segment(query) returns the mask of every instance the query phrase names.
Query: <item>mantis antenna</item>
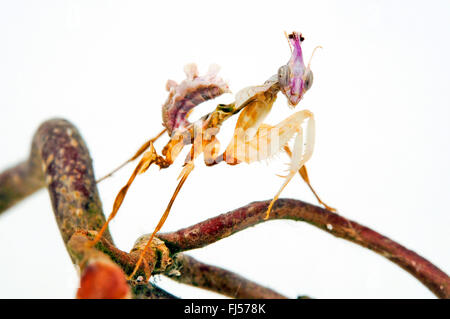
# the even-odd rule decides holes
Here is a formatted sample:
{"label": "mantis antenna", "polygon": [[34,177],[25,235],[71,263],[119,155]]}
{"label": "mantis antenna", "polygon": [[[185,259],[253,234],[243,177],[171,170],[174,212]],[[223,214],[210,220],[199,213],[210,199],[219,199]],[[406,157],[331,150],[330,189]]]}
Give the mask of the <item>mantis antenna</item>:
{"label": "mantis antenna", "polygon": [[291,54],[293,50],[292,47],[292,46],[289,40],[289,37],[286,31],[284,31],[284,34],[288,42],[290,48]]}
{"label": "mantis antenna", "polygon": [[323,47],[319,45],[320,46],[316,46],[313,51],[308,63],[307,68],[310,69],[311,62],[314,55],[317,49],[323,49]]}

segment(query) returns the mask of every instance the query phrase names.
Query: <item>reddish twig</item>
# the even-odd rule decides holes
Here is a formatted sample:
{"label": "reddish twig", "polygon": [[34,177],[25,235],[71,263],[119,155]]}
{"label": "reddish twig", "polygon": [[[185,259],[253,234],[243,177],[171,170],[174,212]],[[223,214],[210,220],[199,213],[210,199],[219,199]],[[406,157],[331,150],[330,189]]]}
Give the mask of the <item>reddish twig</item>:
{"label": "reddish twig", "polygon": [[152,283],[135,283],[133,284],[132,285],[132,295],[133,299],[177,299],[179,298],[175,296],[164,290]]}
{"label": "reddish twig", "polygon": [[[274,206],[270,219],[289,219],[306,222],[328,232],[336,237],[343,238],[375,251],[395,263],[418,279],[436,295],[441,298],[450,298],[450,279],[444,272],[422,257],[392,240],[364,226],[322,208],[293,199],[279,199]],[[248,227],[253,226],[264,221],[265,214],[270,201],[254,202],[225,214],[223,214],[192,226],[172,233],[159,234],[158,237],[163,240],[172,252],[178,252],[203,247],[231,235]]]}
{"label": "reddish twig", "polygon": [[[139,252],[126,253],[116,248],[113,244],[103,237],[94,249],[87,248],[86,244],[95,237],[96,232],[91,232],[80,230],[75,232],[67,244],[67,248],[69,252],[78,265],[82,268],[81,287],[77,293],[77,297],[82,298],[107,298],[130,297],[140,299],[170,299],[177,298],[153,284],[139,281],[126,281],[126,275],[132,272],[139,257]],[[148,275],[153,269],[157,273],[163,270],[154,268],[158,258],[153,256],[148,259],[148,264],[142,264],[138,272],[143,276]],[[151,252],[156,255],[156,250]],[[128,290],[124,289],[128,286]]]}
{"label": "reddish twig", "polygon": [[233,298],[244,299],[285,299],[288,298],[268,288],[262,286],[242,277],[242,276],[221,268],[203,263],[189,256],[182,254],[178,254],[175,258],[175,267],[168,271],[165,275],[181,283],[187,284],[205,289],[225,295]]}
{"label": "reddish twig", "polygon": [[[65,243],[69,240],[76,230],[82,229],[89,230],[99,230],[105,221],[92,167],[92,163],[87,146],[76,128],[66,120],[56,119],[45,122],[40,126],[33,139],[33,144],[41,161],[41,165],[57,222]],[[111,235],[107,232],[105,236],[112,242]]]}

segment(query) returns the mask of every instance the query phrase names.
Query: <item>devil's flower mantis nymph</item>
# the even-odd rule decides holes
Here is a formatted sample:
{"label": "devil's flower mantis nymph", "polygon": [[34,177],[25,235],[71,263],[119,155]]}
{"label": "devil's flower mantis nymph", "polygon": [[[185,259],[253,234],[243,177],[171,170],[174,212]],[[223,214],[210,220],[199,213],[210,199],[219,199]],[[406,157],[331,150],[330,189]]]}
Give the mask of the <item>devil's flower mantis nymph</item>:
{"label": "devil's flower mantis nymph", "polygon": [[[137,175],[143,173],[154,163],[163,169],[169,167],[185,146],[192,145],[183,166],[176,189],[162,217],[142,251],[140,257],[130,278],[132,278],[142,262],[151,242],[166,220],[176,197],[194,167],[194,163],[198,156],[203,154],[205,164],[211,166],[224,162],[233,166],[243,162],[250,163],[266,159],[285,151],[291,158],[288,172],[280,188],[267,209],[266,219],[269,217],[272,207],[285,187],[298,172],[310,188],[320,203],[330,210],[335,210],[322,202],[310,184],[305,164],[311,157],[314,149],[315,123],[313,113],[307,110],[300,110],[274,126],[263,123],[270,112],[279,92],[283,94],[292,108],[298,104],[312,84],[313,76],[309,63],[305,66],[301,45],[303,38],[300,33],[294,32],[287,36],[291,49],[291,56],[287,64],[280,67],[278,72],[261,85],[244,88],[236,94],[235,101],[229,104],[219,104],[214,111],[205,115],[193,123],[188,120],[189,115],[193,108],[203,102],[230,92],[227,84],[218,75],[218,66],[212,66],[205,76],[200,76],[195,63],[185,66],[186,79],[179,84],[169,79],[166,86],[169,95],[162,108],[163,131],[143,145],[133,157],[129,160],[125,164],[143,155],[125,186],[121,189],[116,197],[110,216],[90,245],[96,244],[119,209],[129,188]],[[240,112],[232,139],[222,154],[220,154],[220,143],[217,137],[221,126],[227,119]],[[152,143],[166,132],[169,132],[170,139],[159,156]],[[289,149],[288,142],[294,138],[293,149]]]}

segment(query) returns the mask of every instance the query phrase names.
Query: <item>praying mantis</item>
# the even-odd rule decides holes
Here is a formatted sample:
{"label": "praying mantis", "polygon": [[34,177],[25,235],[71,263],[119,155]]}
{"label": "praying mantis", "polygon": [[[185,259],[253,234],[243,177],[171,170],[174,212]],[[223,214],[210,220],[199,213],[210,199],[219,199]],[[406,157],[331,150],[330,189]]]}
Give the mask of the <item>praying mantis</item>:
{"label": "praying mantis", "polygon": [[[222,162],[231,165],[236,165],[243,162],[248,163],[264,160],[284,151],[291,159],[287,175],[283,176],[284,181],[268,207],[265,218],[268,218],[274,204],[285,187],[298,172],[314,194],[320,204],[329,210],[336,211],[321,200],[311,185],[305,165],[312,155],[314,147],[315,127],[314,114],[308,110],[300,110],[274,126],[262,123],[270,112],[279,92],[286,97],[289,105],[293,108],[299,103],[306,91],[310,90],[313,80],[313,74],[310,67],[311,60],[305,66],[301,45],[304,39],[301,33],[294,32],[286,36],[291,49],[291,56],[287,64],[280,67],[277,73],[271,77],[263,84],[242,89],[235,95],[235,101],[229,104],[219,104],[214,110],[194,122],[189,122],[188,117],[193,108],[204,101],[210,100],[230,91],[226,82],[217,75],[219,70],[217,66],[211,66],[206,75],[200,76],[195,64],[190,64],[185,67],[186,79],[179,84],[169,79],[166,85],[169,95],[162,108],[162,114],[164,129],[155,137],[145,143],[133,157],[99,181],[111,175],[126,164],[142,156],[126,184],[119,192],[115,199],[111,213],[106,222],[89,245],[93,246],[99,241],[111,220],[115,217],[130,187],[137,175],[146,172],[151,165],[155,164],[162,168],[170,167],[186,145],[192,145],[185,159],[178,184],[160,220],[142,251],[134,270],[128,278],[133,278],[143,259],[156,233],[161,229],[167,218],[177,195],[195,166],[194,162],[202,153],[206,166],[213,166]],[[216,136],[225,120],[239,113],[232,140],[220,155],[220,142]],[[156,152],[153,143],[167,132],[171,138],[163,149],[161,156]],[[288,144],[291,139],[294,139],[292,151]],[[311,57],[315,54],[316,47]]]}

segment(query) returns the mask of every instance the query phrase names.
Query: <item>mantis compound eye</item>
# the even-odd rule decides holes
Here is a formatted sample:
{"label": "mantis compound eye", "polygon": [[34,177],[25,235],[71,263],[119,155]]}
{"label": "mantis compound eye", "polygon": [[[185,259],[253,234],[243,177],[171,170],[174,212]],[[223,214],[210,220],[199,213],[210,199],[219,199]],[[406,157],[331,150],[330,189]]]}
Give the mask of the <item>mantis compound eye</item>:
{"label": "mantis compound eye", "polygon": [[287,65],[284,65],[280,67],[278,71],[278,80],[279,82],[281,87],[287,87],[289,84],[289,77],[290,73],[289,68]]}
{"label": "mantis compound eye", "polygon": [[305,91],[309,90],[312,85],[313,81],[313,75],[312,71],[308,68],[306,71],[304,78],[304,89]]}

